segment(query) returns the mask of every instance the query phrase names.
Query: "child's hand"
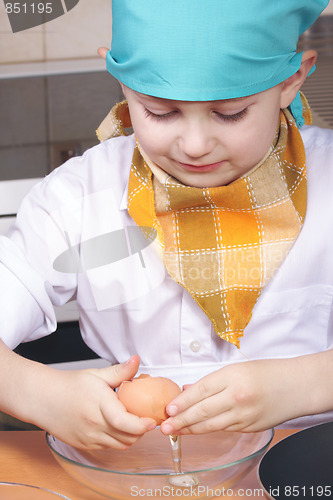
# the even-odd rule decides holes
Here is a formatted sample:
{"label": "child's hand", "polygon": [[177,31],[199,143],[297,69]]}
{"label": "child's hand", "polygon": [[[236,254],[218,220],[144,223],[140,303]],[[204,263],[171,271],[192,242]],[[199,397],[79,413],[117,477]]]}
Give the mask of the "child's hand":
{"label": "child's hand", "polygon": [[94,369],[71,371],[52,370],[46,374],[46,379],[42,383],[42,391],[47,390],[44,405],[36,423],[60,439],[76,447],[82,448],[97,449],[107,447],[126,449],[136,441],[146,432],[156,426],[155,420],[147,418],[140,418],[127,412],[112,389],[118,386],[124,380],[131,379],[137,371],[139,363],[139,356],[133,356],[128,362],[103,369]]}
{"label": "child's hand", "polygon": [[166,434],[198,434],[221,430],[239,431],[248,432],[259,431],[270,428],[282,422],[306,413],[304,406],[307,393],[301,390],[306,384],[302,368],[299,369],[299,358],[283,360],[263,360],[240,363],[229,365],[203,378],[187,388],[167,406],[167,413],[171,416],[161,426],[162,432]]}

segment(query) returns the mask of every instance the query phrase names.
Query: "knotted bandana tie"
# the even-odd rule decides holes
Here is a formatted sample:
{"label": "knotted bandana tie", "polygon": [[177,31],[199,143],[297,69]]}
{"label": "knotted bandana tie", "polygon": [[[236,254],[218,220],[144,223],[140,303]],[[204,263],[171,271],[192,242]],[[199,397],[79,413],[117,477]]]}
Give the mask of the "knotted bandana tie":
{"label": "knotted bandana tie", "polygon": [[[304,144],[291,113],[285,109],[280,115],[280,125],[275,142],[265,158],[247,174],[225,186],[206,188],[188,187],[167,174],[149,160],[138,144],[135,148],[130,173],[128,195],[128,212],[139,226],[148,226],[156,229],[166,269],[172,278],[186,289],[210,319],[217,335],[239,347],[239,341],[247,324],[250,320],[253,308],[262,290],[282,263],[300,232],[306,211],[306,176]],[[119,127],[117,123],[122,105],[111,113],[108,120]],[[309,124],[310,110],[306,107],[304,117]],[[100,140],[106,138],[104,121],[104,133],[99,129]]]}

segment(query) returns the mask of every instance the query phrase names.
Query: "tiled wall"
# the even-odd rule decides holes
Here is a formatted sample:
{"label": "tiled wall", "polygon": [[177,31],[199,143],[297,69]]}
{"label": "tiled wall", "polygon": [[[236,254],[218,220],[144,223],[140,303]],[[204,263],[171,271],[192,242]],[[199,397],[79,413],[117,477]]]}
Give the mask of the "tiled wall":
{"label": "tiled wall", "polygon": [[57,75],[44,77],[29,77],[0,80],[0,180],[37,177],[43,176],[62,163],[71,155],[80,154],[93,145],[99,143],[94,132],[114,103],[122,99],[120,85],[107,71],[99,72]]}
{"label": "tiled wall", "polygon": [[324,12],[324,14],[326,14],[333,15],[333,0],[330,0],[330,1],[327,7]]}
{"label": "tiled wall", "polygon": [[80,0],[75,7],[64,15],[43,25],[13,34],[6,13],[3,2],[0,3],[0,64],[64,59],[97,57],[96,51],[99,46],[110,46],[111,32],[111,0]]}
{"label": "tiled wall", "polygon": [[[70,154],[80,154],[89,147],[97,143],[95,130],[114,103],[122,99],[119,84],[106,72],[104,60],[100,64],[101,71],[86,71],[92,60],[100,61],[96,51],[99,46],[110,46],[111,32],[111,0],[80,0],[76,7],[64,15],[44,25],[13,34],[3,3],[0,1],[0,76],[6,76],[15,67],[19,78],[0,78],[0,180],[45,176],[51,169],[62,163]],[[56,60],[61,65],[64,60],[70,67],[68,74],[33,76],[37,64],[53,64]],[[84,72],[71,73],[71,66],[79,60]]]}
{"label": "tiled wall", "polygon": [[48,162],[46,139],[46,128],[44,107],[45,97],[45,89],[44,78],[34,79],[0,80],[0,105],[1,109],[0,126],[0,180],[8,179],[36,177],[45,175]]}

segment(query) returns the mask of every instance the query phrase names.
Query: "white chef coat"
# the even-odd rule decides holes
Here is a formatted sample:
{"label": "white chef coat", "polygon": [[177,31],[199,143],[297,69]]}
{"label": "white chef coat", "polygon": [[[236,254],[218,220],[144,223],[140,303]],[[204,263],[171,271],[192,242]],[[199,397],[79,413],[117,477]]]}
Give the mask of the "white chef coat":
{"label": "white chef coat", "polygon": [[[293,247],[276,274],[265,288],[254,308],[251,320],[240,343],[240,349],[220,339],[214,332],[210,321],[186,291],[168,276],[153,244],[131,255],[111,261],[101,247],[89,247],[91,255],[71,272],[64,272],[55,261],[70,248],[70,268],[86,242],[97,241],[98,236],[119,234],[134,223],[127,211],[128,178],[135,141],[133,136],[110,139],[87,151],[83,156],[71,159],[49,175],[31,191],[22,204],[9,238],[0,237],[0,336],[11,349],[21,342],[35,339],[51,333],[56,327],[53,305],[61,305],[76,298],[80,314],[80,326],[83,339],[98,354],[112,363],[121,362],[137,352],[141,358],[141,372],[170,377],[180,384],[190,383],[227,364],[252,359],[292,357],[325,350],[333,346],[332,310],[333,286],[333,131],[304,126],[301,131],[307,155],[308,189],[307,213],[303,227]],[[113,255],[112,238],[109,253]]]}

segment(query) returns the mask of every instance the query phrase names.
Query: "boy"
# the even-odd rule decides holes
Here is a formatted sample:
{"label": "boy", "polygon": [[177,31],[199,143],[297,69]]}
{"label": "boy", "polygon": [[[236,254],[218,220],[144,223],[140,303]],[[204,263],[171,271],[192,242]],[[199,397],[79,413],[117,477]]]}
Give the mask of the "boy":
{"label": "boy", "polygon": [[[167,376],[188,388],[167,407],[170,417],[161,427],[163,433],[202,433],[218,429],[255,431],[307,415],[293,425],[310,425],[332,417],[320,414],[333,409],[332,378],[332,329],[330,325],[332,290],[330,239],[331,198],[332,132],[301,126],[309,120],[309,109],[298,93],[316,58],[315,52],[295,53],[298,36],[313,22],[327,4],[326,0],[268,2],[264,0],[227,2],[221,0],[199,1],[114,0],[112,50],[100,49],[100,54],[106,57],[108,70],[121,82],[127,102],[116,107],[98,130],[103,143],[51,173],[24,201],[10,238],[1,240],[1,375],[0,408],[15,416],[34,423],[75,446],[126,448],[155,425],[153,421],[126,413],[112,389],[136,374],[141,359],[140,371]],[[51,332],[55,327],[53,304],[60,305],[75,297],[78,302],[82,335],[89,346],[115,366],[101,370],[62,372],[19,358],[8,348]],[[117,232],[120,249],[124,233],[135,251],[127,255],[124,249],[115,257],[114,236]],[[136,136],[106,138],[117,135],[131,123]],[[135,232],[137,226],[147,235],[146,247]]]}

